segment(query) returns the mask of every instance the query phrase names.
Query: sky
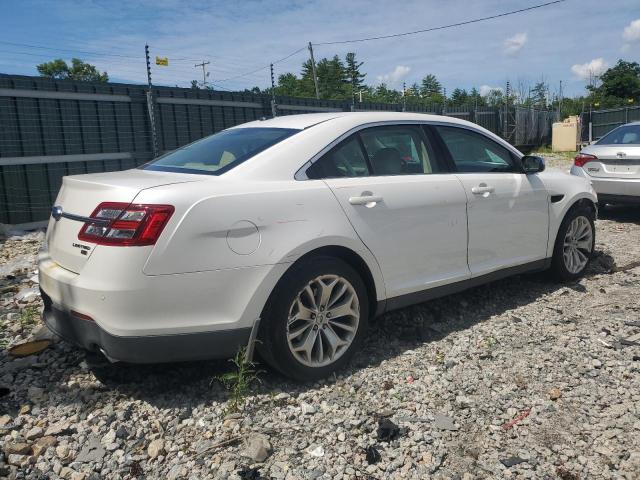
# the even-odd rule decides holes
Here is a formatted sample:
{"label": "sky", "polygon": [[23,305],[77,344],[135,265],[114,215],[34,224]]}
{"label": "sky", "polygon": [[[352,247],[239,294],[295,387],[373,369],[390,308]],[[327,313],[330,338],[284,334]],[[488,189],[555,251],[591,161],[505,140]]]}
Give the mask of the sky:
{"label": "sky", "polygon": [[[155,0],[0,0],[0,73],[37,75],[36,64],[56,58],[80,58],[107,72],[112,82],[146,83],[144,45],[148,42],[152,59],[152,78],[155,85],[189,86],[192,79],[202,80],[202,68],[193,66],[207,60],[208,82],[220,89],[234,90],[270,86],[269,63],[275,62],[275,76],[285,72],[298,73],[309,53],[306,45],[312,41],[316,60],[353,51],[363,64],[367,85],[387,84],[400,90],[403,83],[419,82],[426,74],[435,74],[449,93],[455,88],[478,88],[484,93],[493,88],[503,88],[507,82],[525,89],[543,79],[557,95],[561,82],[564,96],[581,95],[591,75],[601,73],[621,59],[640,62],[640,0],[569,0],[546,7],[488,21],[438,31],[358,43],[327,45],[321,43],[406,32],[445,25],[529,7],[549,0],[250,0],[221,1]],[[168,57],[169,67],[155,66],[155,56]]]}

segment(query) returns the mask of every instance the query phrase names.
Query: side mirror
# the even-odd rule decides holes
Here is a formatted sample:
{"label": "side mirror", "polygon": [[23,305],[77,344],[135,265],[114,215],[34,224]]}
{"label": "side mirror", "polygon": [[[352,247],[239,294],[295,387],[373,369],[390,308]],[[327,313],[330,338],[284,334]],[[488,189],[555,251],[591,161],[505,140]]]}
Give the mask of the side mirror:
{"label": "side mirror", "polygon": [[522,166],[525,174],[530,174],[537,173],[541,172],[545,170],[545,163],[543,158],[538,156],[529,155],[525,155],[521,160]]}

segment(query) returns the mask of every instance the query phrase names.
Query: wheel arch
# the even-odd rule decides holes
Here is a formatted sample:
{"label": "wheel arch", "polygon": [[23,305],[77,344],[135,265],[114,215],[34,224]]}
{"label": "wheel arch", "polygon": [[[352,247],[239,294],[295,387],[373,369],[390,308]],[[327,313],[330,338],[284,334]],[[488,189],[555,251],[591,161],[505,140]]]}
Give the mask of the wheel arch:
{"label": "wheel arch", "polygon": [[288,267],[282,274],[274,286],[265,304],[262,312],[263,316],[270,303],[282,280],[293,267],[311,258],[321,256],[327,256],[337,258],[343,261],[353,268],[361,277],[367,290],[370,315],[375,316],[382,312],[384,301],[380,302],[377,298],[384,298],[384,285],[378,273],[378,278],[374,277],[374,272],[368,262],[357,252],[352,249],[342,245],[324,245],[310,250],[300,256],[293,262]]}
{"label": "wheel arch", "polygon": [[556,213],[553,228],[551,231],[552,235],[548,244],[548,249],[547,256],[552,257],[558,233],[563,221],[569,213],[577,208],[585,207],[591,210],[595,219],[597,216],[597,208],[595,200],[587,196],[579,196],[581,197],[573,198],[569,203],[568,201],[563,209]]}

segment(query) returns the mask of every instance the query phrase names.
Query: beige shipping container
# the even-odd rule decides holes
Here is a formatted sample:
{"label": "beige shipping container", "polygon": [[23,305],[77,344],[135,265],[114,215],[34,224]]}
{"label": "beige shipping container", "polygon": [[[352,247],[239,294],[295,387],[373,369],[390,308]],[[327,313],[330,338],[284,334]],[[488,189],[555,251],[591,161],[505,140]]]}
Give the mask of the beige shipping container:
{"label": "beige shipping container", "polygon": [[579,142],[580,122],[580,118],[577,116],[570,116],[562,122],[553,123],[552,128],[552,152],[559,152],[576,151]]}

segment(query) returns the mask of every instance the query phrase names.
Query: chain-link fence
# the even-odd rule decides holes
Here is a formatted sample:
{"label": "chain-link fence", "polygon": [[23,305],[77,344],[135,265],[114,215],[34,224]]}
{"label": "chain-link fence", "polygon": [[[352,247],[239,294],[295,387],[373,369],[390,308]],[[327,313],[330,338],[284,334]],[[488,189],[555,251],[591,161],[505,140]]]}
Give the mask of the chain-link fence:
{"label": "chain-link fence", "polygon": [[[63,176],[132,168],[151,159],[156,151],[162,153],[232,126],[272,115],[271,96],[263,95],[181,88],[153,87],[151,96],[147,96],[148,86],[110,83],[99,84],[52,80],[35,77],[0,75],[0,224],[27,224],[47,219]],[[506,138],[516,146],[534,146],[548,143],[552,119],[549,112],[514,108],[508,109],[506,129],[504,109],[472,106],[450,107],[440,105],[418,106],[391,104],[352,103],[347,101],[276,97],[277,115],[339,111],[407,111],[449,115],[474,122]],[[150,110],[154,113],[152,122]]]}

